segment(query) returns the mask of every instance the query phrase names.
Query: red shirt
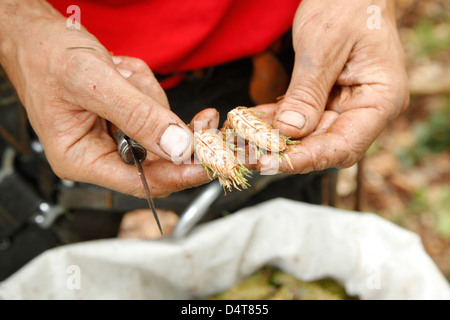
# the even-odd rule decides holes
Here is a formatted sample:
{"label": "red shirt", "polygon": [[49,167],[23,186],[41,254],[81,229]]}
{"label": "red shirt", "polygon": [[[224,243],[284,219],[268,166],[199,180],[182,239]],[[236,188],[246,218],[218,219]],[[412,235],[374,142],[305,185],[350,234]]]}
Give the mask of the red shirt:
{"label": "red shirt", "polygon": [[291,27],[295,12],[301,0],[94,0],[47,0],[67,18],[72,12],[66,13],[68,5],[76,5],[80,6],[81,22],[113,55],[125,55],[144,59],[155,73],[166,73],[191,70],[223,63],[255,54],[261,52]]}

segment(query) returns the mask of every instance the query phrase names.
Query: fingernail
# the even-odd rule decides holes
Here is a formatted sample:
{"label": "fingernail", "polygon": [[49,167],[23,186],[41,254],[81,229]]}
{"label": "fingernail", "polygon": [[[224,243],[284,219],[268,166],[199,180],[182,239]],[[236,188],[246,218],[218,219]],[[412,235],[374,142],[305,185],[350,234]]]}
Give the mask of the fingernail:
{"label": "fingernail", "polygon": [[113,56],[112,59],[113,63],[116,65],[120,64],[122,62],[122,58],[121,57]]}
{"label": "fingernail", "polygon": [[162,150],[172,158],[176,158],[181,156],[186,150],[190,144],[190,136],[188,132],[180,127],[176,125],[170,125],[164,132],[161,137],[160,142],[160,146]]}
{"label": "fingernail", "polygon": [[215,116],[210,120],[208,121],[207,126],[209,128],[213,127],[214,122],[218,119],[219,115],[219,113],[216,109],[215,114]]}
{"label": "fingernail", "polygon": [[116,68],[119,73],[125,78],[129,78],[132,74],[132,71],[125,69],[121,68],[117,67],[119,68]]}
{"label": "fingernail", "polygon": [[288,110],[283,112],[277,117],[277,121],[279,121],[285,123],[285,124],[293,126],[300,130],[304,127],[305,123],[305,117],[300,113],[296,111],[292,111]]}

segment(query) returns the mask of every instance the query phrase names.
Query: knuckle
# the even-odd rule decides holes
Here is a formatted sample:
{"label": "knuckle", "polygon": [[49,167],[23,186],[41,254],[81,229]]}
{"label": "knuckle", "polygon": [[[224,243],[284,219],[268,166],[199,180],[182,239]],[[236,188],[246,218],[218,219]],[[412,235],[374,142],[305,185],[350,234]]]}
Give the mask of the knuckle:
{"label": "knuckle", "polygon": [[408,107],[410,103],[410,90],[408,80],[406,79],[404,88],[403,93],[404,91],[404,97],[403,104],[401,109],[401,113],[405,112]]}
{"label": "knuckle", "polygon": [[326,99],[326,95],[322,89],[320,84],[316,80],[312,79],[306,79],[302,81],[302,85],[298,85],[294,87],[292,91],[285,97],[281,103],[281,108],[286,107],[297,107],[301,105],[303,107],[305,106],[313,111],[320,111],[323,107],[325,103]]}
{"label": "knuckle", "polygon": [[[361,157],[355,155],[358,155],[358,153],[354,153],[350,151],[344,154],[339,158],[335,162],[335,163],[334,167],[339,168],[347,168],[352,166],[356,163],[358,162]],[[326,168],[329,168],[333,166],[330,166]]]}
{"label": "knuckle", "polygon": [[355,144],[351,144],[347,143],[346,148],[344,148],[334,153],[337,153],[335,157],[335,162],[334,160],[333,166],[339,168],[347,168],[353,165],[359,161],[362,157],[363,156],[366,149],[361,143],[357,145]]}
{"label": "knuckle", "polygon": [[148,76],[147,78],[146,76],[148,83],[148,85],[152,92],[163,93],[165,93],[164,92],[161,86],[157,80],[156,79],[156,78]]}
{"label": "knuckle", "polygon": [[381,118],[386,118],[386,122],[389,123],[391,122],[401,115],[408,108],[410,101],[410,95],[409,86],[407,81],[397,84],[388,89],[388,92],[387,96],[380,100],[379,105],[374,106],[374,108],[382,113]]}
{"label": "knuckle", "polygon": [[127,186],[127,188],[123,190],[123,193],[131,195],[139,198],[143,198],[145,197],[145,193],[144,192],[140,186],[141,185],[137,183],[129,186]]}
{"label": "knuckle", "polygon": [[174,181],[175,185],[174,186],[177,191],[184,189],[184,188],[186,184],[186,180],[183,174],[181,174],[178,179],[175,179]]}
{"label": "knuckle", "polygon": [[149,67],[146,62],[141,59],[133,57],[128,57],[126,56],[122,58],[126,66],[132,70],[134,72],[147,72],[149,69]]}
{"label": "knuckle", "polygon": [[155,130],[156,125],[149,125],[148,121],[152,121],[154,110],[153,108],[143,101],[142,101],[134,105],[125,104],[122,108],[125,115],[123,116],[126,120],[123,128],[129,136],[133,138],[138,140],[144,136],[152,136]]}
{"label": "knuckle", "polygon": [[99,59],[93,55],[88,53],[82,52],[76,52],[69,56],[66,63],[67,71],[71,72],[84,73],[85,73],[92,69],[99,61]]}
{"label": "knuckle", "polygon": [[147,90],[150,94],[156,92],[156,90],[160,90],[159,89],[156,79],[154,79],[150,76],[146,75],[142,75],[144,76],[140,77],[140,85],[147,89]]}
{"label": "knuckle", "polygon": [[132,62],[133,67],[138,71],[141,71],[149,69],[149,68],[146,62],[141,59],[137,58],[134,58]]}
{"label": "knuckle", "polygon": [[50,153],[47,157],[49,163],[52,170],[57,177],[63,180],[71,180],[75,177],[73,174],[71,165],[66,165],[67,161],[64,161],[64,154],[60,153],[61,154]]}
{"label": "knuckle", "polygon": [[315,150],[316,151],[310,153],[311,162],[313,170],[314,171],[320,171],[325,169],[329,167],[330,163],[331,162],[329,157],[322,152],[322,148],[320,147]]}
{"label": "knuckle", "polygon": [[318,146],[309,154],[311,161],[313,171],[319,171],[331,168],[346,168],[351,166],[355,164],[362,157],[363,153],[360,149],[361,148],[350,145],[345,141],[340,147],[336,146],[322,145]]}
{"label": "knuckle", "polygon": [[150,96],[155,99],[158,100],[157,98],[162,95],[165,94],[163,90],[160,86],[160,85],[155,78],[147,73],[143,73],[139,72],[141,73],[135,73],[133,77],[129,80],[133,85],[145,94]]}
{"label": "knuckle", "polygon": [[66,172],[62,167],[51,163],[50,165],[51,165],[52,170],[57,177],[61,179],[66,180],[68,179],[68,176]]}
{"label": "knuckle", "polygon": [[401,113],[404,113],[407,109],[409,106],[410,102],[410,98],[409,91],[408,93],[405,97],[404,103],[401,109]]}

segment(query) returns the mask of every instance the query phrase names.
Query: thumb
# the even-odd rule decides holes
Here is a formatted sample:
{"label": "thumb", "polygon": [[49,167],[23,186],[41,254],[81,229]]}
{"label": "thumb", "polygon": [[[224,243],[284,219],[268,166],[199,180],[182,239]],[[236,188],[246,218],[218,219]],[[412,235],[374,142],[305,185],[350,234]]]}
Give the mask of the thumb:
{"label": "thumb", "polygon": [[190,158],[193,151],[193,135],[185,123],[166,107],[160,103],[158,97],[153,97],[142,92],[121,75],[111,63],[106,66],[96,68],[95,73],[89,74],[89,86],[84,86],[85,89],[78,104],[112,123],[151,152],[163,158],[180,161]]}
{"label": "thumb", "polygon": [[315,129],[320,120],[325,108],[329,93],[331,90],[344,66],[348,56],[346,54],[347,49],[340,46],[336,46],[337,42],[332,40],[320,42],[316,40],[321,38],[316,31],[313,32],[306,27],[296,33],[294,41],[295,57],[294,66],[290,84],[286,93],[283,99],[279,101],[274,120],[274,128],[279,129],[281,134],[294,138],[300,138],[309,134]]}

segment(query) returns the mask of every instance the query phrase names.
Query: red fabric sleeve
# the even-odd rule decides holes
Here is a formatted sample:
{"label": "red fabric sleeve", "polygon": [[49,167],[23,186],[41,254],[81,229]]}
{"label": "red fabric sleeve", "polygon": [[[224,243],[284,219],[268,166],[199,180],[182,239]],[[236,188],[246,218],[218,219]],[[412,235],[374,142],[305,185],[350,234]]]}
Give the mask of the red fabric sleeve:
{"label": "red fabric sleeve", "polygon": [[123,55],[137,57],[145,60],[153,71],[161,74],[195,69],[223,63],[255,54],[262,51],[291,27],[292,21],[300,0],[136,0],[48,0],[52,5],[67,17],[72,13],[65,13],[69,5],[79,5],[81,13],[81,24],[94,34],[105,47],[116,55]]}

